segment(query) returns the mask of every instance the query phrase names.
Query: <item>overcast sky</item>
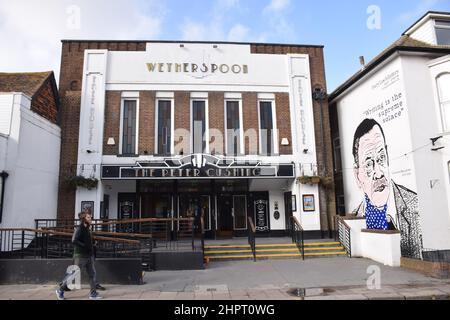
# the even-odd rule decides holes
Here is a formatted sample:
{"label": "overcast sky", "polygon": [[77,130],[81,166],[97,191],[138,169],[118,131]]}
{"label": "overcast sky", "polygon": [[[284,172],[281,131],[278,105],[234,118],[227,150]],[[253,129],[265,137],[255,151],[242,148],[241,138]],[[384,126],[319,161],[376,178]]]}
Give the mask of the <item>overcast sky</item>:
{"label": "overcast sky", "polygon": [[367,62],[400,36],[413,23],[428,10],[450,11],[450,0],[242,0],[76,0],[0,0],[0,72],[54,70],[59,77],[61,39],[113,39],[131,40],[135,39],[176,40],[202,40],[318,44],[325,45],[328,90],[331,91],[359,69],[358,56],[365,55]]}

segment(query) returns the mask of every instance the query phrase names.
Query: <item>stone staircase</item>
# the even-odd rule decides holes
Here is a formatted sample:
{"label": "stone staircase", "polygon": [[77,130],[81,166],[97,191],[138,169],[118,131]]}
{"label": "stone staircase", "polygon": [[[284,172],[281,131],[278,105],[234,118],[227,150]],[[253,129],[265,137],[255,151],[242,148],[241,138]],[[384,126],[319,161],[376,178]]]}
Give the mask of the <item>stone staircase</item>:
{"label": "stone staircase", "polygon": [[[247,244],[225,244],[215,245],[205,245],[205,258],[210,261],[222,261],[245,260],[253,260],[253,255],[250,246]],[[295,244],[291,243],[256,243],[256,256],[257,260],[272,259],[297,259],[301,258],[301,254]],[[305,243],[305,258],[314,258],[340,256],[346,256],[347,254],[343,246],[338,242],[325,241],[323,242],[311,242]]]}

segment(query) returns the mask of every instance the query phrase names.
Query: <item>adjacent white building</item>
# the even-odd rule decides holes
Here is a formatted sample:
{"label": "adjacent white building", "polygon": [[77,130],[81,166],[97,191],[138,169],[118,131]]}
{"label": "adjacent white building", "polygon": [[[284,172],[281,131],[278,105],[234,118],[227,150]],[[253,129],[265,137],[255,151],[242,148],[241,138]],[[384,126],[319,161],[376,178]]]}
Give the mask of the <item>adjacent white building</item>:
{"label": "adjacent white building", "polygon": [[0,228],[32,228],[35,224],[34,219],[45,218],[56,218],[59,170],[59,158],[61,139],[61,132],[57,123],[58,105],[58,95],[53,72],[45,72],[41,73],[0,73],[0,197]]}
{"label": "adjacent white building", "polygon": [[[345,200],[346,213],[369,217],[374,214],[386,213],[391,224],[401,232],[402,256],[421,258],[423,251],[450,249],[450,13],[428,12],[394,43],[333,92],[330,97],[330,108],[335,110],[339,128],[331,134],[341,149],[334,155],[341,158],[343,189],[340,194]],[[372,221],[367,221],[368,227]]]}

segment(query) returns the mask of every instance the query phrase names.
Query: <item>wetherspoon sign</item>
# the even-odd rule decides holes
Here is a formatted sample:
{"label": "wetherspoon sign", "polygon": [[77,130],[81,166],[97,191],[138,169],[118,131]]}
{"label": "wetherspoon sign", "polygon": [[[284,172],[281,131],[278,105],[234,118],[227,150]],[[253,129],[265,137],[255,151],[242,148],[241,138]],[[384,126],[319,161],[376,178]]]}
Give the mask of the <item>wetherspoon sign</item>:
{"label": "wetherspoon sign", "polygon": [[220,73],[225,74],[229,73],[240,74],[248,74],[248,65],[242,64],[222,64],[210,63],[212,64],[203,63],[199,64],[195,63],[172,63],[152,62],[146,64],[148,71],[152,73],[188,73],[213,74]]}

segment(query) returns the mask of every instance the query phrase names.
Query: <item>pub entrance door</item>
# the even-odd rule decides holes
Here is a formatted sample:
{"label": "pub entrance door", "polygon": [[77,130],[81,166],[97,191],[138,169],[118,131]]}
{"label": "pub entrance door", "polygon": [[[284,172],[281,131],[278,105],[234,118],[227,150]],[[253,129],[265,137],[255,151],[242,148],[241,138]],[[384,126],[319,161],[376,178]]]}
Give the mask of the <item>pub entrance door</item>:
{"label": "pub entrance door", "polygon": [[233,195],[218,195],[217,198],[217,225],[217,231],[216,236],[219,238],[232,238],[233,234]]}

